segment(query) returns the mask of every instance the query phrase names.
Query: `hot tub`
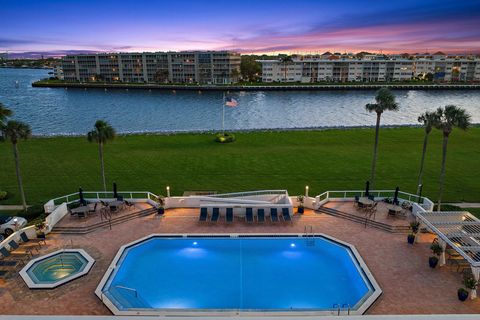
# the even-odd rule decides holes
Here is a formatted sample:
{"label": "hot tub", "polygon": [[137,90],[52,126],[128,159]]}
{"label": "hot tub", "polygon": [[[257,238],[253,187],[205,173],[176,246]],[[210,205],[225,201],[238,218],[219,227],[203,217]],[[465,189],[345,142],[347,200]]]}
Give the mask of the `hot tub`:
{"label": "hot tub", "polygon": [[84,249],[62,249],[32,260],[19,272],[21,276],[29,288],[38,288],[51,289],[73,280],[86,274],[89,272],[95,261]]}

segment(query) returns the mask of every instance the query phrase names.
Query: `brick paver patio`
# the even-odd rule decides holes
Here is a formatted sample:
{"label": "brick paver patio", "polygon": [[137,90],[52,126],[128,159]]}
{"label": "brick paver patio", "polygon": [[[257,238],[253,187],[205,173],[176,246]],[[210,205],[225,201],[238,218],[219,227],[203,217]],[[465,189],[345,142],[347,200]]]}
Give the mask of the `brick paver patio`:
{"label": "brick paver patio", "polygon": [[48,245],[42,249],[42,254],[67,246],[85,249],[97,262],[88,275],[52,290],[29,290],[20,277],[12,278],[0,285],[0,314],[28,314],[51,315],[55,314],[98,315],[109,315],[109,311],[95,295],[94,291],[109,264],[121,245],[152,233],[224,233],[295,232],[302,233],[306,225],[313,226],[314,232],[327,234],[355,245],[381,287],[384,293],[366,313],[371,314],[385,314],[480,313],[480,300],[461,302],[456,298],[456,292],[461,283],[461,275],[448,267],[433,269],[428,267],[429,247],[434,235],[422,234],[418,243],[412,246],[407,244],[405,234],[394,234],[371,228],[366,228],[361,224],[323,214],[316,214],[308,209],[302,216],[295,215],[292,223],[245,224],[242,220],[229,225],[222,221],[216,224],[200,224],[197,220],[198,209],[173,209],[167,211],[164,217],[160,218],[153,215],[140,218],[113,226],[112,230],[104,229],[83,235],[50,234],[48,238]]}

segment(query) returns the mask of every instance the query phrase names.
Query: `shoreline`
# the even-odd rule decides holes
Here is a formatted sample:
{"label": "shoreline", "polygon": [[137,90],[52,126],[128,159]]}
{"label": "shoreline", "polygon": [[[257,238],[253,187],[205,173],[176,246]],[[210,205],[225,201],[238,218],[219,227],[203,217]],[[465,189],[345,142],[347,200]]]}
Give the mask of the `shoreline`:
{"label": "shoreline", "polygon": [[53,82],[43,81],[41,80],[36,82],[32,83],[32,87],[62,88],[66,89],[71,88],[76,88],[85,89],[89,88],[100,89],[132,89],[136,90],[185,91],[299,91],[344,90],[376,90],[382,87],[386,87],[396,90],[480,90],[480,84],[396,84],[392,83],[384,84],[315,84],[271,85],[199,85],[169,85],[149,84],[109,83],[81,83]]}
{"label": "shoreline", "polygon": [[[334,131],[336,130],[341,131],[369,129],[374,129],[376,125],[366,125],[362,126],[329,126],[309,127],[287,128],[268,128],[246,129],[231,129],[233,130],[226,129],[225,131],[233,134],[240,133],[254,133],[258,132],[262,133],[277,132],[287,132],[310,131]],[[164,131],[141,131],[121,132],[117,132],[117,136],[159,136],[182,135],[186,135],[190,134],[195,135],[204,135],[217,134],[222,132],[222,130],[210,129],[212,130],[186,130]],[[69,133],[51,134],[37,134],[33,133],[32,138],[73,138],[84,137],[86,133],[84,134],[75,133],[67,134]],[[422,126],[418,124],[400,124],[396,125],[381,125],[380,129],[391,129],[414,128],[422,128]],[[472,128],[480,127],[480,123],[473,123]]]}

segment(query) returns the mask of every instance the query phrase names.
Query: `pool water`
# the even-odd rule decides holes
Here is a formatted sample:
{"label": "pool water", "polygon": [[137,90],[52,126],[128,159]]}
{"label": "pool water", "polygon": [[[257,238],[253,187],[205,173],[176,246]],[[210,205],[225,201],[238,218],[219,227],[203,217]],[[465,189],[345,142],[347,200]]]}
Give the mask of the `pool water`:
{"label": "pool water", "polygon": [[243,237],[209,238],[205,237],[171,238],[154,237],[127,248],[119,260],[116,268],[103,287],[102,292],[120,310],[139,309],[165,309],[169,310],[182,309],[258,311],[321,310],[333,310],[335,304],[348,305],[354,310],[374,292],[372,286],[349,247],[323,237],[305,238],[293,237]]}
{"label": "pool water", "polygon": [[27,271],[27,273],[33,281],[35,283],[54,283],[73,275],[83,270],[86,266],[88,262],[80,253],[74,252],[63,252],[37,262],[30,267]]}

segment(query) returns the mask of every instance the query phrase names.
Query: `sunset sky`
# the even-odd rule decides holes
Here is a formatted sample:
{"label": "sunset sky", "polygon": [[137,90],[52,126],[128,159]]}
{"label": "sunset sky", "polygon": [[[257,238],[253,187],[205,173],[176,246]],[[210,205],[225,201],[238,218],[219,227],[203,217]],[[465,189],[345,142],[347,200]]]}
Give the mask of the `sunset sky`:
{"label": "sunset sky", "polygon": [[136,1],[85,0],[81,1],[51,0],[0,0],[0,51],[8,51],[12,53],[39,52],[58,54],[76,51],[147,51],[229,49],[247,53],[286,53],[335,51],[344,52],[372,51],[393,52],[431,52],[439,50],[451,53],[480,52],[480,1],[405,0],[399,1],[348,1],[299,0],[293,1],[271,0],[217,1],[184,0],[180,1]]}

